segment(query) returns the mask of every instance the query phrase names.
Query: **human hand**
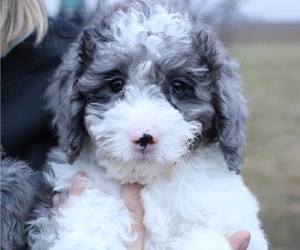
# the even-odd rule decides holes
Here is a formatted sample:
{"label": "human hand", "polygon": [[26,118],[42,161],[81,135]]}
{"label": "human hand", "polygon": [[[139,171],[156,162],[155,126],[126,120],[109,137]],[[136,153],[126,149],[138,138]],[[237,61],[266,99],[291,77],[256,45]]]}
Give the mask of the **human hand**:
{"label": "human hand", "polygon": [[[136,184],[125,184],[123,190],[122,197],[124,200],[126,206],[130,212],[132,217],[135,222],[132,226],[132,234],[137,233],[137,239],[126,249],[131,250],[142,250],[144,245],[145,232],[145,228],[143,222],[144,210],[140,198],[139,194],[143,186]],[[251,235],[248,231],[244,230],[239,231],[228,238],[228,242],[229,242],[233,250],[246,250],[248,246],[250,241]],[[69,196],[80,196],[85,189],[84,180],[88,176],[82,172],[77,172],[74,177],[73,182],[70,188]],[[59,193],[54,195],[53,200],[53,205],[56,209],[60,206],[70,206],[68,198],[65,202]]]}
{"label": "human hand", "polygon": [[73,197],[80,196],[83,192],[85,189],[85,178],[88,178],[87,174],[86,174],[82,172],[77,172],[74,177],[73,180],[73,182],[70,188],[69,193],[69,199],[68,197],[65,201],[60,193],[55,194],[52,199],[52,203],[54,208],[58,209],[61,206],[66,207],[70,205],[70,196]]}
{"label": "human hand", "polygon": [[[132,235],[137,234],[137,239],[127,248],[130,250],[143,250],[145,230],[143,223],[144,211],[140,200],[139,193],[142,188],[142,186],[135,184],[125,184],[123,190],[122,197],[124,200],[126,206],[135,222],[132,226]],[[70,202],[71,197],[78,196],[82,194],[85,189],[85,178],[89,178],[86,174],[82,172],[77,172],[74,177],[72,184],[69,191],[69,198],[64,199],[60,193],[55,194],[52,199],[53,207],[57,209],[60,207],[67,207],[71,205]]]}

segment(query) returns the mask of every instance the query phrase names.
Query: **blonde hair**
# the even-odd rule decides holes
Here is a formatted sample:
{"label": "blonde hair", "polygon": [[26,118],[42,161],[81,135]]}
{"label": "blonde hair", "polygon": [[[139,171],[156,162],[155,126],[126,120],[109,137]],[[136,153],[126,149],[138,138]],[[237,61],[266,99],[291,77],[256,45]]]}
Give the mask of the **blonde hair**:
{"label": "blonde hair", "polygon": [[36,32],[36,38],[35,45],[37,45],[41,42],[45,35],[48,27],[48,21],[47,12],[45,4],[43,0],[1,0],[1,19],[0,23],[1,35],[1,55],[5,55],[13,46],[29,34],[35,30]]}

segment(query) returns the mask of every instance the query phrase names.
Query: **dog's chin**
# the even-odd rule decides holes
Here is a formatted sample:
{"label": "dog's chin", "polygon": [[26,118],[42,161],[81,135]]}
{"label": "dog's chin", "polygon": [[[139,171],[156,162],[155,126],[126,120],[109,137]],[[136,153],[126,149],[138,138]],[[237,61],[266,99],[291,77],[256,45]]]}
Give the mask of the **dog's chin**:
{"label": "dog's chin", "polygon": [[105,167],[108,175],[114,177],[122,183],[120,184],[130,183],[149,184],[160,178],[167,178],[171,177],[174,172],[179,168],[181,162],[183,162],[187,157],[187,155],[181,157],[176,160],[170,161],[171,160],[162,159],[158,160],[153,157],[153,154],[142,153],[137,157],[129,161],[123,161],[125,160],[120,158],[114,157],[108,157],[104,158],[103,156],[97,158],[99,164]]}

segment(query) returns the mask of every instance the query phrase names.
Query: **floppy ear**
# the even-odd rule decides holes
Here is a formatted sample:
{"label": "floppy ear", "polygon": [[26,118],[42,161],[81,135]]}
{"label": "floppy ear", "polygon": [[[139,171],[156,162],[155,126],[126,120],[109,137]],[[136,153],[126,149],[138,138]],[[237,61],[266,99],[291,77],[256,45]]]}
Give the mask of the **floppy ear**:
{"label": "floppy ear", "polygon": [[70,46],[68,53],[64,56],[63,61],[53,76],[51,84],[47,91],[47,96],[49,100],[49,106],[54,114],[53,125],[57,128],[59,137],[59,145],[67,155],[70,164],[74,164],[73,163],[80,153],[82,146],[85,133],[86,133],[84,123],[84,114],[86,102],[84,96],[78,91],[78,80],[93,60],[92,56],[94,47],[90,40],[88,32],[84,32],[81,37],[80,43],[75,43]]}
{"label": "floppy ear", "polygon": [[229,169],[240,173],[243,166],[243,160],[245,153],[245,122],[247,114],[245,106],[245,100],[241,92],[241,86],[242,82],[237,72],[238,70],[238,65],[231,60],[226,50],[213,32],[209,31],[205,31],[197,38],[201,40],[202,55],[208,68],[212,86],[212,102],[215,112],[215,126],[219,143]]}
{"label": "floppy ear", "polygon": [[233,63],[226,61],[221,65],[220,72],[220,78],[215,84],[214,89],[213,100],[216,117],[215,124],[220,146],[224,154],[226,162],[230,170],[234,170],[237,174],[240,173],[244,163],[243,159],[245,155],[245,126],[246,114],[245,101],[241,93],[240,86],[240,80],[233,69]]}

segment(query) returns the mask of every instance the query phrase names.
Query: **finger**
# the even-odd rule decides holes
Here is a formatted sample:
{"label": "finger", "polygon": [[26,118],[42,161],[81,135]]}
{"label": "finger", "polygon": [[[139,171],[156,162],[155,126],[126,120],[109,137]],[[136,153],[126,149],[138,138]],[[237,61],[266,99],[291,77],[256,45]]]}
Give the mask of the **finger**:
{"label": "finger", "polygon": [[123,188],[122,198],[124,199],[125,203],[126,206],[131,213],[136,217],[143,217],[144,211],[141,203],[139,194],[142,188],[143,187],[137,184],[125,184]]}
{"label": "finger", "polygon": [[67,200],[63,200],[62,195],[59,196],[61,197],[53,197],[55,203],[56,202],[57,204],[57,199],[60,204],[62,208],[67,208],[69,207],[72,200],[72,197],[76,197],[81,195],[85,189],[86,188],[85,183],[86,185],[86,179],[88,178],[87,174],[86,174],[82,172],[77,172],[74,176],[72,184],[69,190],[69,198],[68,196]]}
{"label": "finger", "polygon": [[138,250],[143,249],[144,245],[145,229],[143,222],[144,210],[140,199],[140,195],[139,194],[142,188],[143,187],[137,184],[125,184],[123,190],[122,197],[124,200],[125,204],[129,211],[135,223],[132,226],[132,233],[133,235],[137,233],[137,239],[126,249],[134,250]]}
{"label": "finger", "polygon": [[57,209],[62,203],[62,198],[60,193],[56,193],[53,197],[52,200],[53,207]]}
{"label": "finger", "polygon": [[251,237],[251,235],[249,231],[243,230],[241,231],[239,231],[228,238],[228,240],[233,250],[246,250],[249,245]]}
{"label": "finger", "polygon": [[70,196],[80,196],[83,192],[85,190],[85,186],[86,178],[88,178],[87,174],[86,174],[82,172],[77,172],[79,173],[76,173],[73,179],[73,182],[70,188],[69,193]]}

